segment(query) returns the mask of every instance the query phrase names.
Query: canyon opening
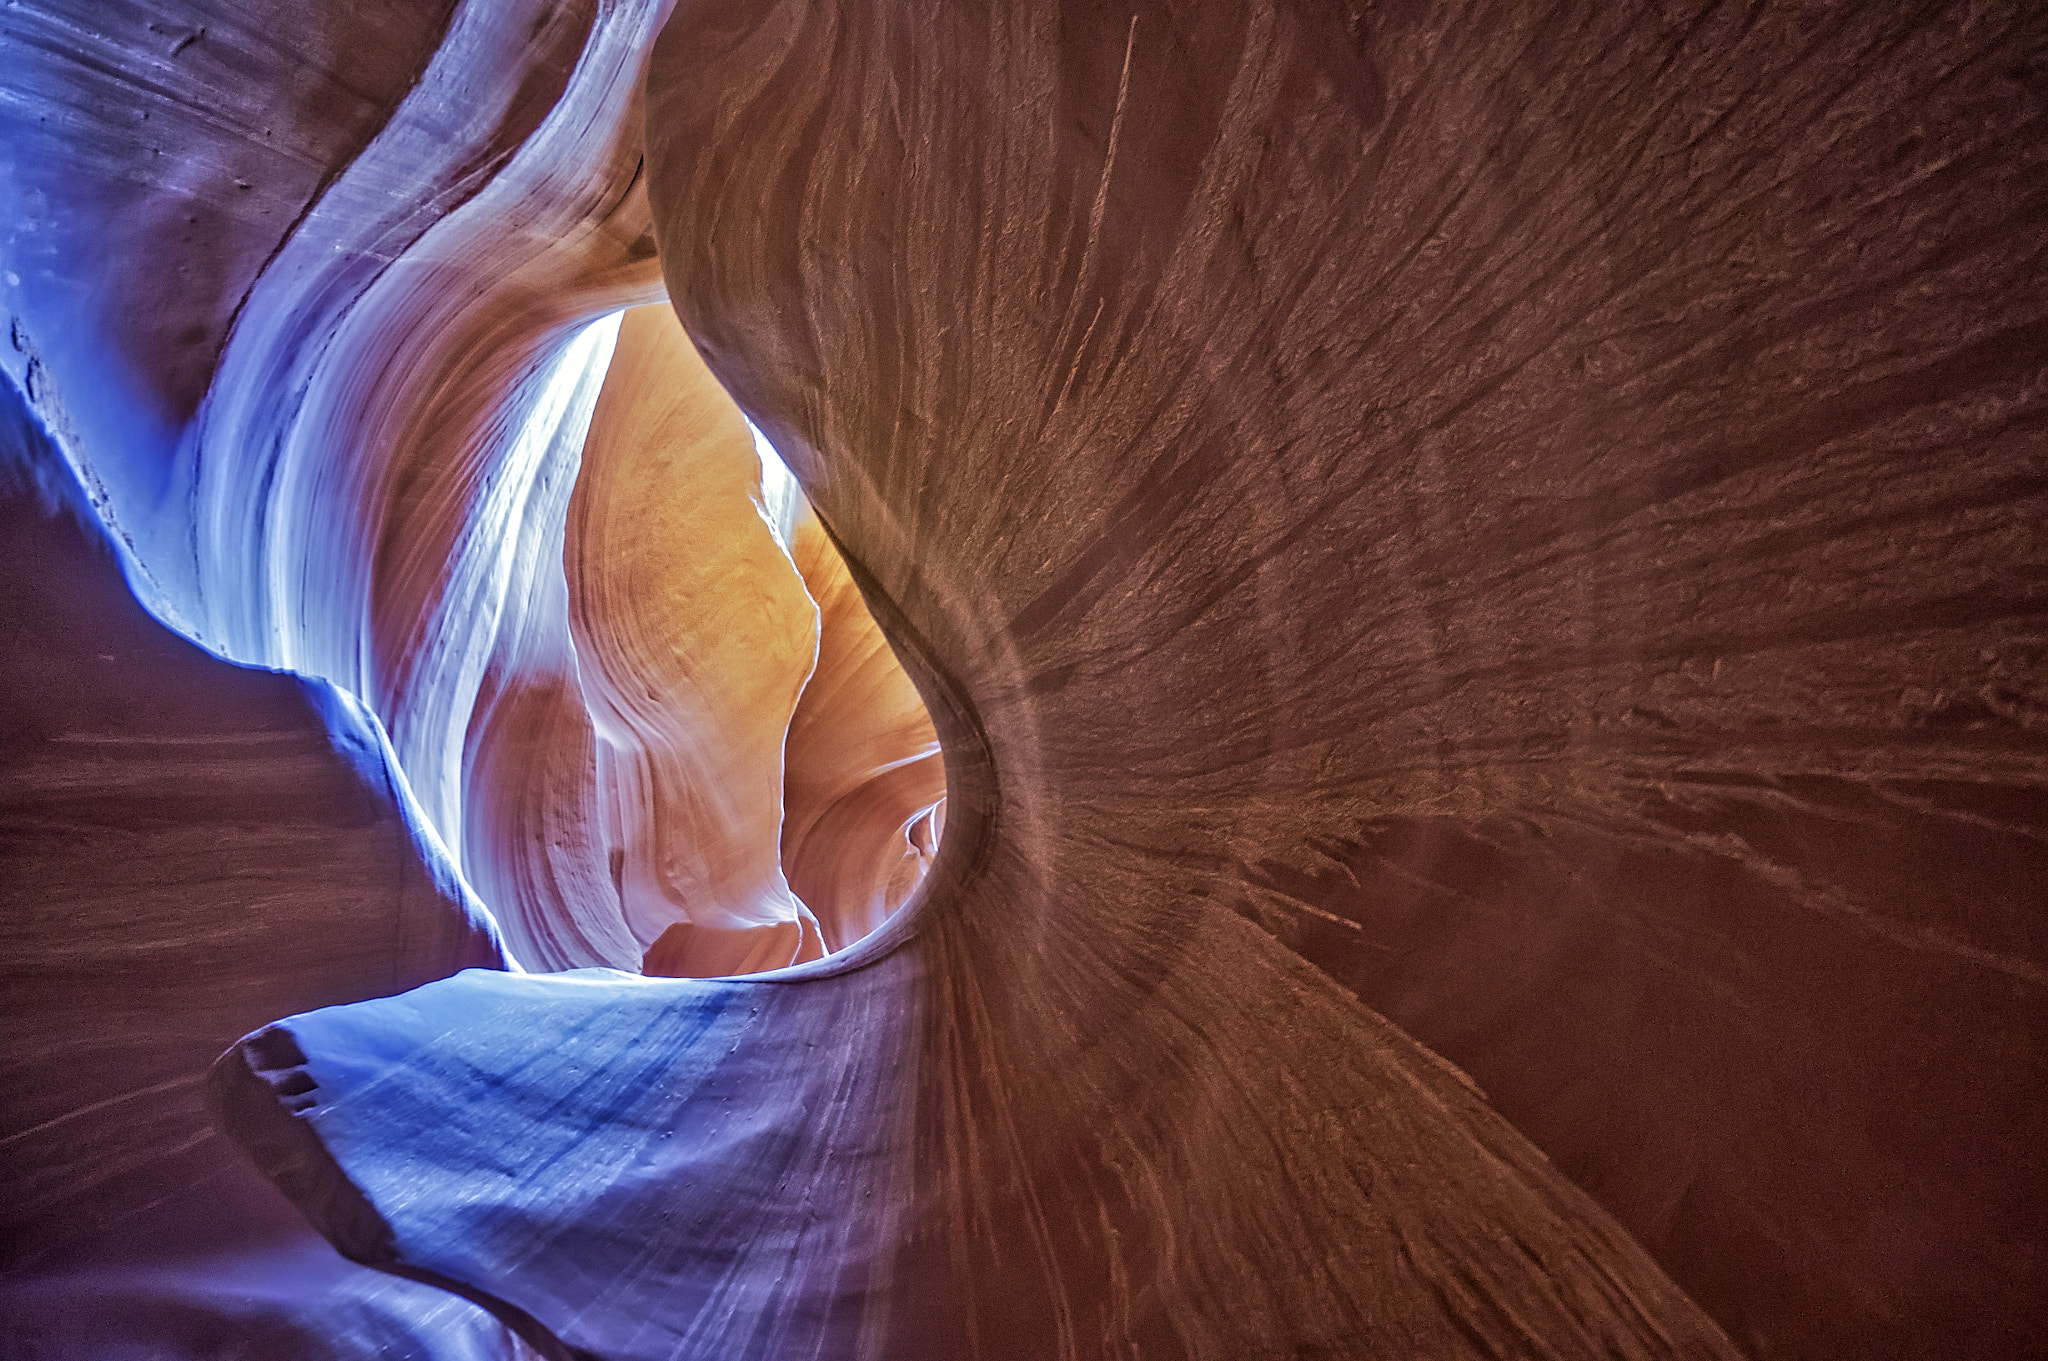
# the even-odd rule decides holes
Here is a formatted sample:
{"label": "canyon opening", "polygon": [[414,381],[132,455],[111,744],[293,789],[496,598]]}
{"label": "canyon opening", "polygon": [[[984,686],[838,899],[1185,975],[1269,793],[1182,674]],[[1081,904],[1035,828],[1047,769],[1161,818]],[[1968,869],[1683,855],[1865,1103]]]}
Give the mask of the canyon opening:
{"label": "canyon opening", "polygon": [[2048,8],[2041,4],[1291,0],[13,0],[0,19],[0,1087],[0,1357],[500,1361],[1350,1361],[1354,1358],[2008,1359],[2038,1355],[2048,1321]]}

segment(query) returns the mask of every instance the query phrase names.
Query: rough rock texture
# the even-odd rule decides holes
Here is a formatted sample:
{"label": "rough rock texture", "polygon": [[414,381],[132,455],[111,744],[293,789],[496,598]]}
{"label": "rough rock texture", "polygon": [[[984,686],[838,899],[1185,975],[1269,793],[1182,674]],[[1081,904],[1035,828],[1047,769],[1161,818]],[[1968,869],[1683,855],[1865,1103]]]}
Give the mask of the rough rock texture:
{"label": "rough rock texture", "polygon": [[[2044,373],[2048,22],[2025,6],[1569,6],[1351,12],[1337,6],[703,6],[681,10],[656,59],[650,180],[672,294],[715,369],[781,447],[858,569],[960,700],[934,709],[951,744],[985,733],[996,785],[949,798],[990,807],[981,869],[919,920],[943,1016],[927,1059],[1039,1056],[1101,1132],[1090,1075],[1120,1076],[1184,1121],[1224,1082],[1279,1085],[1255,1101],[1269,1130],[1311,1125],[1314,1100],[1286,1088],[1320,1043],[1264,1074],[1263,1025],[1203,1011],[1204,1077],[1168,1096],[1168,997],[1193,977],[1252,996],[1253,946],[1191,959],[1226,907],[1250,916],[1458,1064],[1757,1355],[2024,1354],[2045,1331],[2044,961]],[[956,1165],[963,1186],[1032,1167],[1057,1223],[1087,1183],[1034,1114],[1002,1162]],[[1111,1178],[1225,1176],[1203,1161],[1147,1163],[1106,1135],[1077,1161]],[[939,1128],[987,1130],[993,1104],[947,1089]],[[1367,1048],[1359,1022],[1322,1043]]]}
{"label": "rough rock texture", "polygon": [[[1332,1355],[1731,1357],[1738,1355],[1605,1213],[1563,1179],[1450,1070],[1238,918],[1213,913],[1148,977],[1122,976],[1076,949],[1052,984],[1043,955],[992,951],[1012,980],[1068,990],[1046,1011],[1032,989],[983,985],[978,962],[925,916],[901,949],[884,939],[854,947],[829,975],[780,982],[654,980],[601,970],[549,976],[467,974],[393,1000],[299,1015],[252,1035],[221,1061],[214,1088],[239,1139],[347,1256],[512,1301],[560,1344],[610,1358],[768,1356],[899,1357],[1169,1355],[1257,1358]],[[1115,1032],[1086,1029],[1104,998],[1128,1017]],[[946,881],[945,851],[934,879],[951,903],[973,903],[971,885]]]}
{"label": "rough rock texture", "polygon": [[[558,552],[593,374],[555,362],[591,315],[654,296],[652,214],[669,291],[711,367],[788,455],[946,738],[948,834],[921,899],[863,945],[785,978],[743,983],[470,973],[394,998],[297,1015],[231,1051],[216,1090],[240,1138],[353,1256],[509,1301],[534,1345],[637,1355],[1726,1355],[1708,1315],[1756,1357],[2029,1355],[2048,1328],[2044,962],[2043,242],[2048,21],[2032,6],[1189,4],[685,3],[656,56],[644,177],[634,94],[660,5],[522,1],[279,20],[261,7],[38,4],[5,10],[8,365],[83,470],[150,606],[227,653],[333,677],[386,717],[424,810],[537,964],[637,963],[590,817],[596,735],[577,696]],[[262,1271],[231,1253],[210,1269],[94,1276],[111,1299],[218,1321],[223,1290]],[[784,867],[800,894],[817,856],[798,702]],[[461,1310],[407,1335],[452,1356],[497,1326]],[[329,1303],[377,1294],[324,1258],[302,1280]],[[90,953],[76,977],[121,997],[111,956]],[[196,905],[211,864],[183,868],[172,902]],[[26,1308],[45,1321],[78,1295],[59,1283]],[[247,175],[275,132],[278,175]]]}

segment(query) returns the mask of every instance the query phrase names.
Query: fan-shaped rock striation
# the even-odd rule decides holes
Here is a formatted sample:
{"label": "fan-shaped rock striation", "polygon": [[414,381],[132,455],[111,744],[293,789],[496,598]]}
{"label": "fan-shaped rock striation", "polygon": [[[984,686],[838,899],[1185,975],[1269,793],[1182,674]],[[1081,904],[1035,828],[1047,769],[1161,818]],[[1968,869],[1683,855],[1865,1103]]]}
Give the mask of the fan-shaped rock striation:
{"label": "fan-shaped rock striation", "polygon": [[[8,501],[8,1008],[26,1044],[4,1075],[14,1330],[48,1355],[287,1336],[309,1354],[701,1356],[2026,1356],[2047,1325],[2043,693],[2048,22],[2027,6],[1193,4],[746,2],[623,3],[313,6],[284,26],[239,0],[27,1],[5,11],[8,372],[57,445],[19,421],[26,467],[76,471],[143,604],[219,653],[334,683],[235,670],[144,620],[89,539]],[[328,1241],[381,1277],[325,1256],[203,1122],[195,1065],[250,1026],[214,1071],[216,1115]],[[771,504],[700,361],[788,456],[815,513]],[[741,625],[682,606],[742,559],[740,598],[780,602]],[[667,291],[690,342],[665,318],[587,324]],[[636,977],[777,964],[836,953],[756,980]],[[772,667],[709,647],[775,638]],[[688,406],[709,443],[662,432]]]}

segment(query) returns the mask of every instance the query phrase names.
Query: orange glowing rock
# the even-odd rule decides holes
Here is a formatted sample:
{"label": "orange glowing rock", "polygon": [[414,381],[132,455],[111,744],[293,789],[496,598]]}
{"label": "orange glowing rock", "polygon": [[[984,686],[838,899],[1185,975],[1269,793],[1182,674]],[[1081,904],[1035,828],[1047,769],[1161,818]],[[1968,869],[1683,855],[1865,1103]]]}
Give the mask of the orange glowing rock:
{"label": "orange glowing rock", "polygon": [[[17,1037],[0,1088],[0,1335],[54,1355],[532,1355],[636,1358],[760,1356],[2004,1356],[2048,1331],[2047,1141],[2048,613],[2044,511],[2043,25],[2027,7],[1343,5],[759,5],[663,0],[306,0],[286,26],[255,0],[151,0],[160,23],[77,21],[94,4],[48,0],[7,10],[1,383],[50,434],[13,441],[33,469],[78,470],[80,517],[112,530],[96,566],[0,509],[0,1011]],[[207,1137],[198,1072],[244,1026],[213,1087],[218,1119],[339,1250],[405,1278],[380,1303],[291,1240],[284,1203]],[[699,356],[798,466],[818,518],[767,492]],[[317,722],[300,687],[162,644],[117,587],[116,561],[148,607],[219,654],[339,686]],[[876,939],[790,979],[641,977],[767,971],[843,945],[915,895]],[[909,666],[948,746],[940,761],[850,582]],[[683,318],[635,317],[616,356],[590,321],[664,293]],[[256,1291],[306,1346],[257,1342]]]}
{"label": "orange glowing rock", "polygon": [[827,946],[836,951],[876,928],[901,905],[925,875],[943,827],[944,771],[937,733],[922,700],[860,597],[852,576],[817,517],[806,505],[798,519],[791,553],[822,616],[818,665],[796,710],[788,735],[783,862],[792,886],[817,914]]}
{"label": "orange glowing rock", "polygon": [[[784,734],[817,654],[817,611],[764,516],[759,459],[744,419],[702,363],[670,309],[661,305],[628,312],[586,443],[583,470],[571,505],[565,557],[571,626],[585,700],[596,728],[599,812],[622,912],[634,935],[650,946],[680,922],[695,930],[649,954],[650,970],[718,974],[793,962],[807,913],[790,888],[778,859]],[[792,947],[780,954],[770,942],[786,938]]]}

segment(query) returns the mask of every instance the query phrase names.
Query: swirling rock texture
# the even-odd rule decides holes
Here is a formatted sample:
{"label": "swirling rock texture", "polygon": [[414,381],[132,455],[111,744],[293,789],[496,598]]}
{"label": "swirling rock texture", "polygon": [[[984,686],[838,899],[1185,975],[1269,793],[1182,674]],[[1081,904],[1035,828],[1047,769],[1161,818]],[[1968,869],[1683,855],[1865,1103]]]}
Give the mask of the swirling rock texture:
{"label": "swirling rock texture", "polygon": [[4,32],[17,99],[8,110],[10,371],[55,431],[130,558],[131,583],[153,612],[227,657],[328,678],[362,699],[383,721],[431,826],[504,923],[509,943],[534,967],[639,963],[640,949],[616,919],[601,842],[590,832],[592,737],[574,687],[559,562],[562,526],[602,356],[560,352],[592,315],[661,295],[639,180],[637,89],[657,14],[643,6],[501,4],[294,7],[288,19],[234,0],[212,6],[56,3],[9,7]]}
{"label": "swirling rock texture", "polygon": [[627,312],[586,447],[586,466],[574,498],[567,547],[572,629],[586,701],[597,720],[605,840],[612,850],[620,909],[637,938],[653,946],[644,963],[649,973],[716,976],[804,962],[823,953],[816,920],[791,892],[780,863],[784,737],[818,653],[819,618],[802,580],[771,528],[762,488],[763,466],[743,417],[704,367],[669,307]]}
{"label": "swirling rock texture", "polygon": [[[417,1278],[373,1308],[430,1355],[521,1345],[423,1280],[471,1294],[542,1352],[630,1356],[2028,1355],[2044,1331],[2043,609],[2044,19],[2027,7],[1119,5],[691,3],[653,52],[643,170],[637,88],[660,8],[620,4],[323,10],[274,39],[251,7],[9,8],[12,374],[80,471],[145,603],[222,653],[332,678],[382,716],[420,807],[530,966],[637,965],[646,934],[610,864],[597,754],[642,702],[621,686],[697,626],[629,593],[591,613],[557,574],[604,347],[585,320],[666,289],[711,370],[787,453],[818,514],[781,529],[821,611],[820,667],[789,729],[783,871],[838,946],[900,898],[945,793],[946,839],[910,909],[836,956],[757,982],[481,972],[290,1018],[251,1037],[217,1069],[217,1108],[280,1187],[348,1256]],[[35,1034],[80,1034],[121,991],[136,860],[28,850],[40,894],[100,915],[9,945]],[[212,867],[155,857],[180,940],[215,932],[206,991],[165,961],[165,997],[253,999],[192,1033],[375,995],[474,961],[379,934],[390,980],[300,989],[267,950],[230,934]],[[197,1132],[190,1067],[107,1022],[128,1048],[105,1078],[9,1077],[7,1128]],[[77,1256],[183,1344],[257,1268],[137,1266],[103,1245]],[[823,534],[909,664],[946,744],[941,787],[898,681],[868,687],[844,592],[806,559]],[[262,1277],[296,1319],[345,1317],[375,1290],[298,1240]],[[189,652],[193,706],[278,732],[222,662]],[[219,820],[160,803],[111,818],[185,846]],[[9,601],[12,655],[42,658],[61,609]],[[22,779],[21,817],[62,829],[72,773]],[[17,1312],[57,1339],[76,1288],[46,1273]],[[265,862],[308,877],[338,853],[292,830]],[[37,1186],[96,1185],[67,1150],[31,1167]],[[817,833],[864,787],[863,844]],[[444,866],[438,920],[483,921]],[[624,474],[584,525],[638,515]],[[634,863],[637,901],[670,903],[654,855]],[[67,686],[22,684],[21,713],[59,713]],[[406,785],[390,777],[370,823],[400,828]],[[610,611],[661,622],[651,643],[611,634]],[[10,583],[56,552],[23,529]],[[75,760],[48,727],[22,760]],[[364,1328],[335,1326],[335,1354],[366,1354]]]}
{"label": "swirling rock texture", "polygon": [[[684,9],[665,38],[650,102],[651,184],[671,293],[716,370],[790,458],[824,518],[935,668],[988,739],[999,792],[952,786],[951,805],[995,803],[984,869],[924,925],[950,1014],[932,1053],[1046,1054],[1046,1084],[1091,1110],[1088,1075],[1120,1072],[1183,1121],[1210,1107],[1163,1091],[1166,1043],[1149,1034],[1120,1071],[1104,1039],[1166,1018],[1085,976],[1084,957],[1154,1000],[1187,970],[1253,967],[1185,957],[1226,906],[1260,923],[1475,1077],[1510,1119],[1627,1225],[1747,1351],[1770,1355],[2016,1354],[2040,1334],[2042,1206],[2041,729],[2042,18],[2021,11],[1704,6],[1347,15],[1339,6],[1018,7],[987,16],[849,6]],[[1136,1180],[1159,1168],[1103,1134],[1092,1164]],[[1204,1044],[1248,1043],[1205,1012]],[[1249,1048],[1213,1061],[1234,1076],[1257,1070]]]}
{"label": "swirling rock texture", "polygon": [[564,526],[585,431],[604,371],[605,337],[582,331],[590,317],[660,294],[638,181],[637,86],[654,17],[641,7],[465,4],[411,95],[284,243],[256,282],[195,430],[192,617],[199,635],[233,656],[323,675],[363,696],[384,721],[421,805],[505,925],[509,945],[534,967],[638,966],[641,949],[620,922],[594,814],[594,736],[576,684],[561,563]]}
{"label": "swirling rock texture", "polygon": [[[502,966],[498,936],[411,804],[374,717],[328,684],[236,668],[181,639],[141,611],[129,589],[160,595],[128,533],[110,542],[99,524],[117,494],[129,509],[164,495],[174,433],[193,417],[244,291],[293,220],[361,150],[443,37],[447,6],[369,4],[274,28],[241,5],[11,6],[0,20],[7,89],[0,159],[9,335],[0,403],[0,801],[0,1006],[9,1047],[0,1078],[0,1350],[10,1356],[271,1355],[350,1357],[444,1347],[450,1356],[530,1356],[498,1320],[447,1292],[354,1267],[336,1257],[211,1124],[199,1095],[211,1048],[263,1015],[401,990],[468,966]],[[81,487],[43,426],[96,456]]]}
{"label": "swirling rock texture", "polygon": [[899,908],[927,874],[943,832],[946,785],[940,745],[929,713],[863,601],[851,574],[814,512],[804,504],[792,529],[791,555],[821,615],[819,660],[788,727],[781,855],[793,890],[817,916],[828,949],[842,949],[876,929]]}
{"label": "swirling rock texture", "polygon": [[[18,88],[7,122],[9,374],[34,409],[7,416],[7,678],[6,1011],[19,1049],[5,1076],[7,1287],[0,1320],[9,1355],[215,1354],[222,1346],[291,1356],[526,1354],[505,1324],[447,1291],[354,1267],[336,1256],[213,1130],[197,1095],[205,1065],[234,1037],[280,1014],[402,990],[468,966],[642,965],[607,864],[597,738],[571,638],[564,526],[617,326],[584,327],[589,317],[661,294],[640,179],[638,85],[659,7],[455,6],[297,12],[281,33],[259,7],[69,6],[11,7],[0,31]],[[817,612],[743,487],[737,501],[807,640],[781,683],[793,692],[810,672]],[[687,349],[677,375],[718,398],[723,452],[760,477],[747,427]],[[300,681],[243,670],[182,642],[138,608],[129,586],[159,614],[223,654],[333,679]],[[626,462],[582,499],[615,510],[649,496]],[[774,876],[780,810],[730,837]],[[665,967],[717,973],[790,962],[782,958],[670,960]],[[584,637],[593,662],[633,624],[631,612]],[[772,804],[787,703],[769,734]],[[717,637],[729,653],[759,664],[756,639]],[[495,906],[505,941],[463,875]]]}
{"label": "swirling rock texture", "polygon": [[[638,87],[659,6],[462,5],[444,13],[381,129],[330,151],[309,132],[300,139],[337,160],[319,184],[288,183],[308,201],[264,205],[278,236],[209,271],[238,293],[205,398],[183,403],[184,424],[161,433],[111,423],[123,404],[31,290],[15,320],[16,357],[137,560],[139,588],[154,610],[228,657],[322,676],[362,696],[383,722],[432,826],[503,922],[510,946],[530,967],[639,966],[655,928],[636,930],[610,862],[629,848],[600,810],[618,804],[598,770],[600,743],[568,623],[575,598],[560,570],[569,502],[610,351],[610,332],[583,327],[593,316],[662,295],[640,175]],[[27,192],[21,262],[78,289],[80,266],[43,243],[77,228],[77,204]],[[333,49],[395,27],[372,15],[358,31],[340,16],[313,26],[313,53],[271,54],[276,83],[305,82],[331,100]],[[173,45],[181,59],[212,41],[238,70],[252,62],[251,16],[208,29],[201,13]],[[690,352],[659,359],[714,393],[734,430],[730,454],[751,459],[737,414]],[[232,125],[202,124],[176,161],[233,160]],[[729,839],[774,875],[775,818]],[[115,123],[164,112],[154,89],[116,88],[131,107]],[[60,15],[23,21],[25,49],[57,44]],[[58,112],[105,119],[111,92],[95,86]],[[604,496],[622,506],[656,494],[613,471]],[[109,311],[135,305],[120,275],[103,286]],[[720,913],[768,913],[746,890]],[[701,631],[744,658],[756,640]],[[816,630],[799,587],[791,626]],[[584,632],[585,660],[604,661],[604,638]],[[755,527],[755,557],[782,552]],[[707,769],[698,800],[725,797]],[[763,766],[769,800],[779,797],[779,770]],[[191,360],[183,350],[156,358],[167,369]],[[236,179],[237,194],[256,194],[263,182]],[[786,684],[803,686],[809,651]],[[73,137],[120,139],[91,125]],[[660,758],[635,750],[613,765]],[[23,177],[44,166],[23,155]]]}
{"label": "swirling rock texture", "polygon": [[175,635],[140,609],[85,497],[11,386],[0,388],[0,567],[7,583],[0,712],[0,1011],[8,1041],[0,1087],[0,1351],[9,1356],[275,1355],[313,1358],[422,1353],[504,1358],[531,1355],[491,1314],[443,1291],[339,1260],[211,1122],[201,1099],[202,1082],[219,1046],[278,1012],[396,993],[467,967],[506,967],[494,923],[431,842],[373,718],[327,683],[234,667]]}

